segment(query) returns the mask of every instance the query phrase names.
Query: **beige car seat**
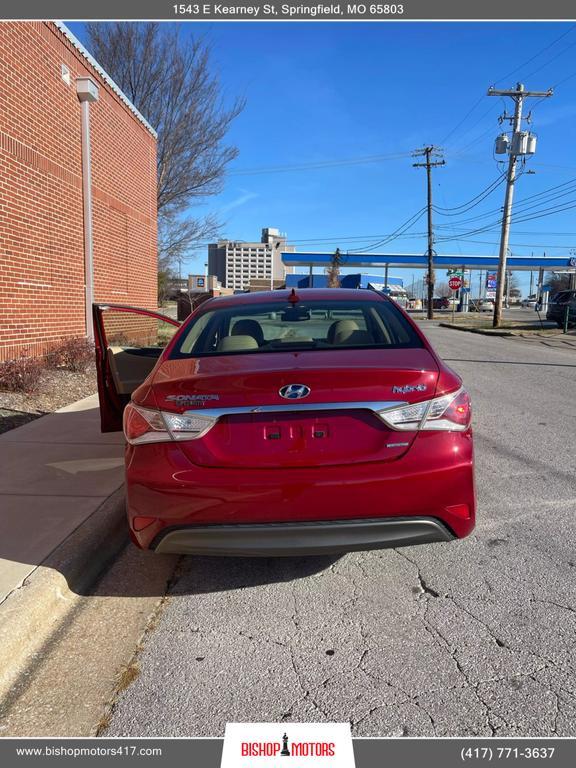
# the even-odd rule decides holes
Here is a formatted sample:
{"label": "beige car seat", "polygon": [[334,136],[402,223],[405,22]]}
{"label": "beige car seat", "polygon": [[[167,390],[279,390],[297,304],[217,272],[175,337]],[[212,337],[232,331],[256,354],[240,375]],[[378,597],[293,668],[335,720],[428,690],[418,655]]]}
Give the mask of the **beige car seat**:
{"label": "beige car seat", "polygon": [[249,335],[233,335],[223,337],[218,344],[217,349],[218,352],[224,352],[243,351],[247,350],[258,349],[258,344],[255,338]]}
{"label": "beige car seat", "polygon": [[360,330],[356,321],[349,319],[334,322],[330,327],[328,331],[327,338],[328,343],[335,345],[352,345],[373,344],[374,341],[370,333],[367,331]]}
{"label": "beige car seat", "polygon": [[249,318],[245,318],[236,321],[232,329],[231,334],[233,336],[241,335],[244,336],[252,336],[257,342],[258,346],[262,346],[264,343],[264,334],[261,325],[256,320]]}

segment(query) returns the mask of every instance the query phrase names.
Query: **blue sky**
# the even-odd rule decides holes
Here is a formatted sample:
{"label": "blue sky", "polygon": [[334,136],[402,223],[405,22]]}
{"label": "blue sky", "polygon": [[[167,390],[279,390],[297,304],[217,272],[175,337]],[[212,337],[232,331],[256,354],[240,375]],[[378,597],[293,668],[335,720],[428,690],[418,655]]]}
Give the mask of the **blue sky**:
{"label": "blue sky", "polygon": [[[227,136],[240,150],[238,158],[230,165],[223,191],[199,210],[220,215],[223,236],[247,240],[258,239],[262,226],[279,227],[300,250],[350,250],[371,245],[392,232],[425,204],[425,171],[413,168],[410,152],[428,142],[443,147],[447,165],[434,171],[434,203],[445,208],[460,205],[481,192],[502,172],[493,158],[493,140],[500,130],[497,120],[505,105],[502,99],[485,95],[489,84],[508,89],[520,79],[530,90],[543,90],[558,84],[555,95],[534,105],[532,130],[538,135],[537,155],[525,167],[536,172],[520,178],[515,189],[517,201],[576,178],[576,24],[551,23],[246,23],[182,24],[184,34],[202,35],[212,48],[212,67],[221,80],[225,100],[244,95],[248,103]],[[435,244],[438,253],[497,254],[498,230],[467,236],[466,232],[498,218],[497,214],[472,222],[459,222],[500,207],[505,189],[501,186],[471,211],[452,217],[435,215],[438,236],[461,238]],[[542,253],[561,254],[576,246],[576,209],[513,225],[511,243],[514,254]],[[406,235],[374,251],[397,252],[425,252],[425,216]],[[535,199],[526,216],[542,208],[576,201],[576,191],[557,200]],[[204,250],[187,262],[188,271],[203,271]],[[85,43],[83,24],[71,23],[70,29]],[[383,159],[366,163],[355,160],[376,156]],[[506,108],[512,112],[513,102],[507,98]]]}

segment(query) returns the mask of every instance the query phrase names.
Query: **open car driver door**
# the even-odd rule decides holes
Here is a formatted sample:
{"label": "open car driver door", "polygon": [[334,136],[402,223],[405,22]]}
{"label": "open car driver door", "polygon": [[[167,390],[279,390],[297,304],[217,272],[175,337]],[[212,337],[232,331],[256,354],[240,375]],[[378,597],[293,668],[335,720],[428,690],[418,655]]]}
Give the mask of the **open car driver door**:
{"label": "open car driver door", "polygon": [[94,304],[93,309],[97,378],[102,432],[120,431],[122,427],[122,415],[132,393],[146,378],[155,366],[162,351],[180,325],[179,321],[153,311],[124,305],[106,304]]}

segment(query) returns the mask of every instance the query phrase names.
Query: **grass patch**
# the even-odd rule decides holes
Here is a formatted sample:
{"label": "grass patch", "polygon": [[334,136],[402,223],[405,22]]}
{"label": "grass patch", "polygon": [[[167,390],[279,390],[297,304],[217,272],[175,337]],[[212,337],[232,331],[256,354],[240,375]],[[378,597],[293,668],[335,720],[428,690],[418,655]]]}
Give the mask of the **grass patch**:
{"label": "grass patch", "polygon": [[140,669],[138,664],[134,662],[131,662],[120,670],[117,686],[117,692],[119,693],[125,690],[136,680],[140,673]]}

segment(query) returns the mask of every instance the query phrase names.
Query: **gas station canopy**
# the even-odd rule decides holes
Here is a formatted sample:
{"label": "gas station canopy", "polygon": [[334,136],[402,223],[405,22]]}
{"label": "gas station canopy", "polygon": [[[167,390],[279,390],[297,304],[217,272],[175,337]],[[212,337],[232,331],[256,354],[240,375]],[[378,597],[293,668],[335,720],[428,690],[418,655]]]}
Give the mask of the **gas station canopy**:
{"label": "gas station canopy", "polygon": [[[427,268],[427,254],[405,254],[349,253],[340,255],[340,268],[377,267]],[[513,271],[522,270],[526,271],[542,269],[551,271],[558,270],[576,271],[576,257],[572,256],[507,256],[507,269]],[[498,268],[498,256],[478,256],[457,254],[434,255],[434,264],[436,268],[492,269]],[[285,266],[303,267],[325,266],[329,265],[334,256],[333,252],[282,252],[281,257]]]}

